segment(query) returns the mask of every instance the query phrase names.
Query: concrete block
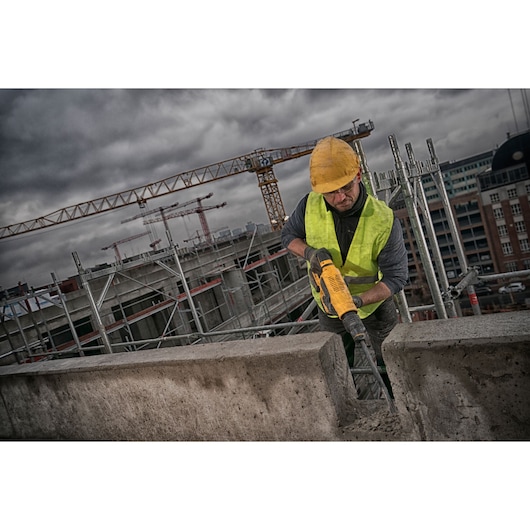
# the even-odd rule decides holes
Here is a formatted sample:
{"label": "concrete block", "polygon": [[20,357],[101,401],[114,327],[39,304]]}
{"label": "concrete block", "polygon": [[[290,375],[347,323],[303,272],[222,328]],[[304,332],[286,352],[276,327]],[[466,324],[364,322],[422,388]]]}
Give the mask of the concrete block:
{"label": "concrete block", "polygon": [[383,354],[393,389],[396,405],[402,420],[419,440],[530,440],[530,310],[468,317],[398,324],[383,343]]}
{"label": "concrete block", "polygon": [[355,417],[356,395],[340,338],[332,333],[319,333],[168,348],[148,351],[102,355],[4,367],[0,367],[0,439],[83,440],[334,440],[340,437],[340,428]]}

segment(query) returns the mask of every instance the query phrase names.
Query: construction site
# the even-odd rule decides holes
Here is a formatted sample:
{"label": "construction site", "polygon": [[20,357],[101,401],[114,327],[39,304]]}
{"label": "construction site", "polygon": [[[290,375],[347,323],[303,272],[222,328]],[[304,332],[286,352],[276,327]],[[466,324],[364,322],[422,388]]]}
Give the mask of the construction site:
{"label": "construction site", "polygon": [[[70,278],[51,277],[50,284],[34,289],[21,284],[2,292],[0,340],[0,390],[3,398],[1,439],[125,439],[212,440],[281,439],[382,440],[477,439],[530,439],[528,333],[530,261],[527,232],[530,225],[529,132],[514,136],[495,152],[484,154],[487,164],[467,172],[476,189],[449,193],[451,178],[437,158],[433,141],[426,139],[431,159],[417,162],[412,146],[406,143],[404,160],[394,135],[388,138],[396,167],[381,175],[371,171],[362,143],[374,131],[374,123],[353,121],[350,129],[330,134],[349,143],[361,159],[362,179],[369,193],[386,202],[401,221],[409,258],[409,285],[395,297],[400,322],[388,341],[384,359],[396,394],[395,402],[384,393],[371,355],[356,355],[354,368],[348,369],[335,339],[319,332],[305,261],[281,248],[281,230],[288,217],[281,198],[276,165],[309,155],[320,137],[301,145],[272,150],[262,149],[214,164],[181,173],[148,185],[72,206],[45,216],[0,228],[0,240],[137,203],[140,213],[122,221],[141,220],[147,231],[104,247],[115,251],[115,261],[96,265],[85,262],[74,248],[71,253],[78,274]],[[458,429],[451,420],[439,415],[439,425],[422,409],[441,400],[426,397],[405,374],[416,372],[407,359],[436,346],[438,333],[451,329],[453,344],[445,337],[439,347],[459,361],[482,346],[509,363],[510,375],[502,401],[504,407],[515,396],[511,421],[493,421],[475,413],[472,427]],[[112,411],[87,412],[96,393],[129,411],[122,401],[137,402],[124,390],[119,398],[109,390],[113,384],[101,370],[133,370],[137,388],[151,389],[159,384],[164,365],[190,396],[175,430],[145,425],[139,431],[103,426],[94,419],[91,427],[65,428],[72,418],[56,412],[63,405],[73,409],[82,405],[86,417],[109,416]],[[255,173],[270,225],[247,224],[245,231],[210,232],[207,210],[226,206],[204,203],[212,194],[154,209],[148,208],[148,200],[166,195],[178,198],[178,191],[244,173]],[[258,426],[251,404],[240,422],[229,419],[242,400],[230,401],[223,413],[216,408],[226,393],[236,394],[242,386],[241,369],[267,395],[284,362],[286,373],[304,372],[308,381],[327,381],[326,399],[319,397],[318,383],[312,390],[290,387],[284,399],[296,404],[299,393],[307,399],[280,418],[267,409],[273,419]],[[170,219],[198,214],[203,231],[182,246],[175,244]],[[205,364],[200,386],[172,363],[209,363],[214,359],[221,375]],[[119,248],[136,237],[151,237],[151,251],[124,258]],[[296,369],[289,364],[302,348],[312,360],[315,347],[323,373],[308,368],[303,360]],[[521,243],[507,259],[498,255],[510,236]],[[156,374],[144,373],[156,382],[143,387],[141,370],[147,361]],[[130,412],[132,424],[156,403]],[[519,149],[525,155],[500,162],[507,150]],[[314,403],[313,411],[297,431],[293,425]],[[156,238],[149,228],[155,224],[164,227],[164,237]],[[519,283],[522,289],[500,293],[501,285]],[[275,352],[281,359],[274,370],[266,359]],[[208,415],[208,430],[197,426],[202,413]],[[488,341],[493,321],[503,323]],[[81,372],[93,374],[90,379],[76,379]],[[434,356],[432,367],[447,357]],[[152,399],[163,401],[164,389]],[[205,412],[216,409],[215,421]],[[330,420],[334,427],[317,429]],[[265,362],[253,372],[250,364]],[[179,430],[188,421],[196,427]],[[237,365],[236,359],[245,358],[244,367]],[[507,232],[496,231],[501,221]],[[321,403],[331,398],[330,410]],[[47,419],[36,421],[39,411]],[[223,428],[216,431],[225,413]],[[172,424],[166,417],[155,420]],[[475,403],[479,394],[470,391]],[[266,381],[258,381],[260,370]]]}

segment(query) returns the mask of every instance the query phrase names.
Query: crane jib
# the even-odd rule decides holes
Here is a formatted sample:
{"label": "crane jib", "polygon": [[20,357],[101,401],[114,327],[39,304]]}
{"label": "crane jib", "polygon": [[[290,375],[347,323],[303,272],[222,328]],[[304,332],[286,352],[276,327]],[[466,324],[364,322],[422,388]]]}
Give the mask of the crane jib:
{"label": "crane jib", "polygon": [[[60,209],[35,219],[29,220],[0,227],[0,240],[25,233],[61,224],[134,204],[145,205],[147,200],[163,196],[188,188],[246,172],[255,172],[258,177],[258,185],[262,193],[272,229],[277,230],[281,228],[286,217],[276,179],[273,174],[273,165],[301,157],[311,153],[316,144],[321,138],[296,146],[274,149],[258,149],[251,153],[175,175],[146,185]],[[368,136],[374,128],[372,121],[356,125],[356,119],[352,128],[332,135],[349,143]]]}

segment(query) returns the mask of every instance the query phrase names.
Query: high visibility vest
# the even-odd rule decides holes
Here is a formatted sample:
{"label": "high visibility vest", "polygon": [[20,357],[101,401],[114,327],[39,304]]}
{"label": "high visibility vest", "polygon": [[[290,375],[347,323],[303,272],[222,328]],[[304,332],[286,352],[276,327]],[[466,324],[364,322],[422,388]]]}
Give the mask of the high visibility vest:
{"label": "high visibility vest", "polygon": [[[394,220],[394,213],[384,202],[376,199],[372,196],[368,195],[346,258],[343,265],[341,252],[335,230],[333,215],[327,208],[324,198],[321,194],[310,192],[308,197],[305,214],[306,243],[313,248],[326,248],[330,253],[334,263],[340,271],[345,280],[352,295],[359,295],[374,286],[382,277],[377,264],[377,258],[387,242],[391,232]],[[359,308],[358,314],[360,318],[365,318],[375,311],[382,301],[365,305]],[[320,295],[311,283],[312,294],[317,304],[322,309]]]}

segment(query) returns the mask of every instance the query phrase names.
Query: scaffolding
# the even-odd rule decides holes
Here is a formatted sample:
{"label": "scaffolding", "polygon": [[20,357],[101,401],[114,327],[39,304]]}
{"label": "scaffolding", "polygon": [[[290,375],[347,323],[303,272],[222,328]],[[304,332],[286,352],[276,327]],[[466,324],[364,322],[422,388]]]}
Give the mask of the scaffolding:
{"label": "scaffolding", "polygon": [[[167,247],[122,260],[118,254],[114,264],[85,269],[77,252],[71,253],[78,272],[79,289],[65,294],[53,272],[51,286],[2,300],[0,354],[0,364],[36,362],[66,357],[134,351],[230,340],[257,340],[275,335],[317,331],[316,306],[311,296],[305,262],[282,248],[278,230],[260,234],[256,228],[240,236],[214,241],[211,245],[180,248],[173,242],[170,231],[166,229]],[[414,314],[432,310],[439,319],[461,316],[460,295],[467,290],[474,316],[481,313],[474,287],[478,281],[523,279],[530,278],[530,270],[481,276],[476,268],[468,266],[463,246],[431,139],[427,143],[431,159],[425,162],[417,161],[410,144],[405,144],[409,163],[403,162],[395,136],[388,136],[396,170],[378,175],[370,173],[360,142],[353,144],[361,159],[363,179],[369,191],[392,206],[399,197],[404,200],[432,298],[433,304],[410,307],[404,291],[395,296],[401,322],[412,322]],[[456,286],[449,284],[422,183],[427,174],[434,181],[442,201],[462,273]],[[363,398],[378,397],[380,388],[360,355],[356,355],[356,363],[351,370]]]}
{"label": "scaffolding", "polygon": [[[278,245],[276,236],[271,239],[267,233],[266,243],[260,242],[257,249],[252,252],[253,237],[249,247],[247,237],[239,241],[239,247],[232,242],[208,250],[180,249],[173,244],[164,249],[143,254],[96,269],[84,268],[76,251],[72,254],[78,273],[80,289],[68,295],[62,293],[56,278],[52,273],[53,284],[46,289],[3,301],[2,322],[5,340],[10,348],[0,354],[0,358],[13,357],[19,363],[68,356],[136,350],[146,346],[159,347],[257,336],[266,329],[278,332],[277,322],[290,318],[290,314],[308,301],[310,294],[304,271],[296,259]],[[294,323],[292,327],[302,327],[303,323]],[[274,247],[272,253],[267,250],[267,245]]]}

